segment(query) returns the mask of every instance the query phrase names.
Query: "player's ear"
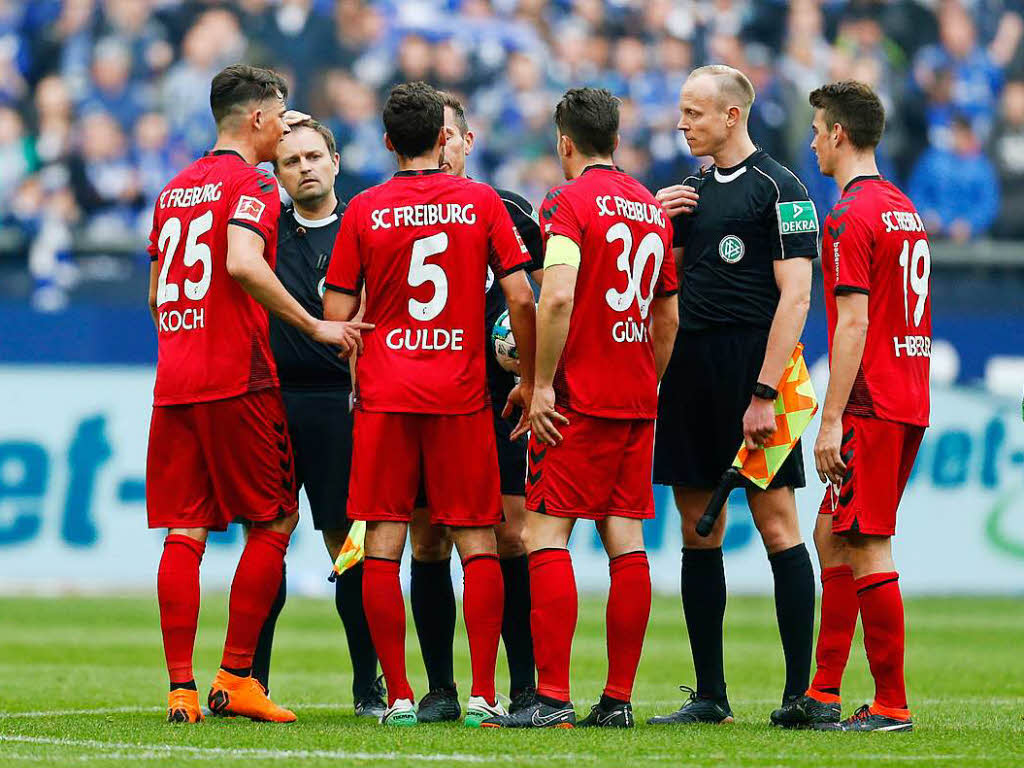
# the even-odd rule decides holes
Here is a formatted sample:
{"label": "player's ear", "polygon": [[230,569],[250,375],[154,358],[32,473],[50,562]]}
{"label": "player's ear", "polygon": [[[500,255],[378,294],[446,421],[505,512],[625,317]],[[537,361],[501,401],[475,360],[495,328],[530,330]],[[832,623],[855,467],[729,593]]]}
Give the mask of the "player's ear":
{"label": "player's ear", "polygon": [[383,138],[385,146],[389,152],[396,152],[396,151],[387,133],[385,131]]}
{"label": "player's ear", "polygon": [[617,151],[620,141],[620,136],[617,132],[613,145],[612,151],[613,155],[615,151]]}
{"label": "player's ear", "polygon": [[440,147],[444,147],[447,142],[447,134],[443,126],[439,132],[437,140],[436,146]]}
{"label": "player's ear", "polygon": [[333,156],[332,160],[335,174],[339,173],[340,167],[340,154],[336,152]]}
{"label": "player's ear", "polygon": [[465,154],[468,155],[471,153],[473,146],[475,138],[474,131],[468,130],[463,137],[464,144],[465,148]]}

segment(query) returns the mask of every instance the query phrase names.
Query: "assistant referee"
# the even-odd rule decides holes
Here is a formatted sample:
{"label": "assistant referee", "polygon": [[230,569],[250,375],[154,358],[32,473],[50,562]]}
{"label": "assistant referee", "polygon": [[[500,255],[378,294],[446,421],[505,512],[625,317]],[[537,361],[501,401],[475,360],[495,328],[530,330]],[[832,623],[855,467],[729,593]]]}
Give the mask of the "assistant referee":
{"label": "assistant referee", "polygon": [[[334,348],[313,341],[271,315],[270,340],[277,367],[293,448],[297,488],[305,488],[315,528],[320,531],[332,562],[340,552],[351,525],[345,514],[352,450],[351,379],[348,361],[339,359]],[[344,208],[333,191],[339,160],[332,131],[314,119],[297,123],[279,145],[275,166],[276,176],[294,203],[282,210],[279,228],[276,272],[283,285],[313,317],[322,318],[325,277]],[[384,691],[377,679],[377,660],[362,605],[362,562],[337,578],[335,604],[346,634],[353,670],[353,691],[355,714],[378,718],[385,710]],[[286,587],[283,577],[279,594],[261,635],[254,660],[253,675],[267,688],[274,626],[285,599]]]}
{"label": "assistant referee", "polygon": [[[655,724],[732,721],[723,668],[722,635],[726,590],[722,548],[725,512],[709,538],[698,537],[694,529],[723,473],[744,439],[750,448],[761,444],[776,430],[773,403],[784,368],[802,332],[808,310],[812,275],[811,260],[818,256],[818,224],[813,204],[799,179],[752,143],[746,124],[755,93],[747,76],[729,66],[715,65],[694,69],[681,89],[679,125],[694,156],[710,156],[715,164],[676,186],[659,191],[658,198],[674,218],[674,254],[681,269],[680,324],[673,356],[661,385],[655,443],[654,482],[672,486],[683,524],[681,593],[696,675],[696,689],[678,711],[648,721]],[[814,610],[814,572],[799,530],[793,489],[805,486],[803,462],[798,444],[766,492],[749,485],[746,492],[755,525],[760,532],[774,576],[776,609],[786,666],[784,702],[804,694],[809,682]]]}

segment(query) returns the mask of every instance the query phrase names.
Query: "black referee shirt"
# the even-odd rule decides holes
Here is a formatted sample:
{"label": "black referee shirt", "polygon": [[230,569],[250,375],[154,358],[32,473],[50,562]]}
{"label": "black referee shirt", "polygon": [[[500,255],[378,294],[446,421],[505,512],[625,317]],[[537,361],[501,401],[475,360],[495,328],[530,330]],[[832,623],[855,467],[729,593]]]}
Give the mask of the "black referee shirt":
{"label": "black referee shirt", "polygon": [[[501,314],[507,307],[503,291],[488,266],[485,315],[487,344],[488,348],[486,356],[489,389],[494,403],[503,406],[508,394],[515,385],[514,375],[502,369],[498,363],[490,340],[492,328]],[[543,268],[543,243],[537,215],[532,205],[523,197],[510,191],[496,188],[532,259],[532,263],[528,268],[529,273]]]}
{"label": "black referee shirt", "polygon": [[[312,316],[323,320],[324,281],[344,207],[340,201],[333,214],[325,219],[314,221],[304,220],[296,214],[292,206],[282,210],[279,226],[276,272],[283,285]],[[290,324],[270,315],[270,343],[277,365],[281,387],[285,389],[323,389],[352,388],[348,362],[337,357],[337,348],[313,340]]]}
{"label": "black referee shirt", "polygon": [[681,182],[696,188],[700,196],[696,211],[675,217],[673,246],[683,248],[680,300],[680,331],[692,331],[731,326],[769,331],[780,297],[773,269],[775,260],[801,257],[815,259],[819,254],[817,213],[805,187],[794,174],[759,148],[743,162],[732,168],[709,167]]}

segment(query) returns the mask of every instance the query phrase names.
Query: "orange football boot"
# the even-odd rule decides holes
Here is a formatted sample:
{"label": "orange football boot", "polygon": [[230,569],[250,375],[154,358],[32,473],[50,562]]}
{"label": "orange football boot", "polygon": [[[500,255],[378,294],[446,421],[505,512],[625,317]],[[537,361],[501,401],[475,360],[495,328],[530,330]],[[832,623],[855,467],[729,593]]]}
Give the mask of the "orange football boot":
{"label": "orange football boot", "polygon": [[197,690],[176,689],[169,692],[167,722],[193,723],[202,722],[204,718],[199,703]]}
{"label": "orange football boot", "polygon": [[253,677],[240,677],[229,673],[222,669],[217,674],[211,686],[208,698],[208,706],[212,713],[222,716],[243,716],[255,721],[292,723],[297,719],[295,714],[289,710],[279,706],[270,700],[261,684]]}

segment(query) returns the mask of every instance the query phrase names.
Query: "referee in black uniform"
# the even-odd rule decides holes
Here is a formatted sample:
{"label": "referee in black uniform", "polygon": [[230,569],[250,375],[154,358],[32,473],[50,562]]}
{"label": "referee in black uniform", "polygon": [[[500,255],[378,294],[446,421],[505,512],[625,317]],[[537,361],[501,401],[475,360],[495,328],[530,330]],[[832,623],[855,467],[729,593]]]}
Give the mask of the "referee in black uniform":
{"label": "referee in black uniform", "polygon": [[[345,515],[352,450],[351,379],[348,361],[339,359],[333,348],[313,341],[271,315],[270,340],[277,367],[293,447],[297,488],[304,488],[310,505],[314,527],[321,532],[332,563],[342,548],[351,523]],[[322,301],[324,281],[344,206],[338,201],[333,188],[339,160],[332,131],[313,119],[295,124],[279,146],[275,167],[276,175],[294,203],[282,210],[279,226],[276,271],[283,285],[315,317],[323,317]],[[353,670],[353,694],[356,715],[379,717],[386,707],[383,688],[377,678],[377,660],[361,601],[363,566],[361,562],[336,579],[335,604],[346,634]],[[267,688],[274,626],[285,600],[286,585],[283,577],[279,594],[261,634],[253,665],[253,675]]]}
{"label": "referee in black uniform", "polygon": [[[514,442],[508,440],[514,425],[500,415],[516,379],[498,364],[491,343],[491,329],[507,306],[498,282],[488,273],[485,313],[487,348],[486,356],[489,391],[493,407],[504,522],[496,527],[497,548],[504,581],[504,604],[502,634],[510,675],[510,713],[530,705],[535,697],[535,669],[530,622],[530,584],[527,554],[521,538],[525,519],[525,487],[527,468],[527,441],[525,436]],[[450,571],[451,541],[444,529],[432,525],[424,508],[430,500],[420,499],[411,525],[412,563],[410,602],[428,678],[429,692],[418,702],[418,722],[456,721],[461,713],[453,676],[453,641],[456,619],[455,600]],[[447,139],[442,166],[446,172],[466,177],[466,155],[471,151],[474,139],[460,101],[450,94],[443,94]],[[543,248],[540,228],[532,204],[512,191],[496,189],[534,262],[528,269],[538,284],[543,276]]]}
{"label": "referee in black uniform", "polygon": [[[681,269],[680,324],[674,353],[660,388],[653,482],[672,486],[683,524],[682,601],[696,675],[696,689],[678,711],[649,721],[654,724],[732,721],[723,668],[722,634],[726,589],[722,552],[725,512],[708,539],[694,531],[713,490],[744,439],[749,447],[760,445],[775,429],[773,401],[780,378],[803,329],[809,304],[813,260],[818,254],[817,218],[805,188],[792,173],[753,144],[746,126],[755,91],[747,77],[733,68],[715,65],[694,69],[681,90],[679,124],[694,156],[710,156],[715,164],[680,185],[659,191],[658,198],[674,218],[674,252]],[[786,675],[783,701],[803,695],[809,683],[814,609],[814,572],[799,529],[793,489],[805,486],[802,455],[798,444],[766,492],[749,485],[746,491],[753,519],[761,535],[773,573],[777,618],[785,657]]]}

